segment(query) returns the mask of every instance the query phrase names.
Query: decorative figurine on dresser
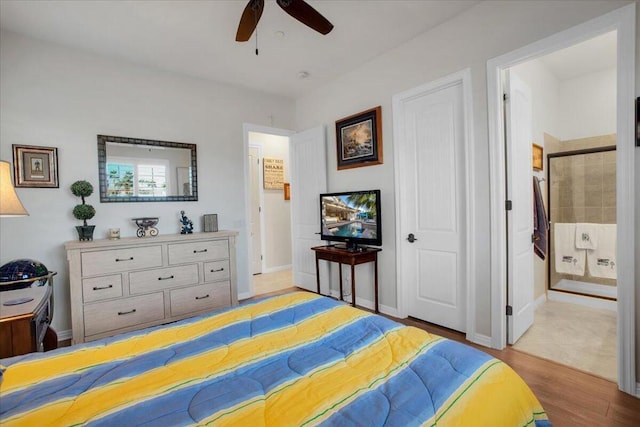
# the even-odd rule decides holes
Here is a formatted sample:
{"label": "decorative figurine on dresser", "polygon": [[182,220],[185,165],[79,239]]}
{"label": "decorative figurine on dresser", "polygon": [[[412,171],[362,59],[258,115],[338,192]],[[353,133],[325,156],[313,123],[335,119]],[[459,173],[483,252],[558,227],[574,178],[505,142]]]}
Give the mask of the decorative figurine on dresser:
{"label": "decorative figurine on dresser", "polygon": [[138,227],[136,234],[138,238],[147,237],[152,237],[158,235],[158,229],[154,226],[158,224],[159,218],[157,217],[143,217],[139,218],[134,218],[132,219]]}
{"label": "decorative figurine on dresser", "polygon": [[184,210],[180,211],[181,217],[180,221],[181,225],[181,234],[192,234],[193,232],[193,224],[191,220],[186,216]]}
{"label": "decorative figurine on dresser", "polygon": [[132,237],[122,237],[118,240],[102,239],[85,242],[72,241],[65,243],[65,247],[69,266],[70,302],[74,344],[90,341],[121,333],[179,320],[221,308],[237,305],[236,248],[236,237],[238,233],[234,231],[221,231],[210,233],[202,233],[161,235],[147,239]]}

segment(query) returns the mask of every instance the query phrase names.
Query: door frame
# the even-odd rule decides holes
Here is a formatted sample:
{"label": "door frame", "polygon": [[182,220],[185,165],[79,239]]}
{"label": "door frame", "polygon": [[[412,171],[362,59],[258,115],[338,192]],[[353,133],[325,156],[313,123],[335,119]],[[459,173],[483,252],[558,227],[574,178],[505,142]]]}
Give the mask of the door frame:
{"label": "door frame", "polygon": [[[396,196],[395,215],[397,220],[395,225],[396,243],[396,266],[402,266],[404,241],[400,221],[402,214],[399,197],[401,191],[399,175],[403,169],[400,163],[402,145],[403,131],[400,115],[402,103],[413,98],[441,90],[456,84],[462,84],[463,108],[464,116],[463,125],[465,156],[465,191],[464,196],[467,209],[465,225],[466,226],[465,249],[467,257],[464,267],[467,279],[466,296],[467,313],[466,318],[466,339],[477,344],[488,346],[490,338],[476,333],[475,321],[476,315],[476,296],[475,249],[473,236],[475,236],[475,195],[474,174],[475,166],[473,123],[473,105],[471,79],[471,69],[467,68],[417,87],[394,95],[392,99],[393,119],[395,191]],[[396,285],[398,312],[399,318],[406,318],[408,311],[409,285],[403,279],[402,268],[396,268]]]}
{"label": "door frame", "polygon": [[[251,196],[249,155],[249,132],[261,133],[289,137],[297,132],[291,130],[283,129],[245,123],[243,125],[243,151],[244,183],[245,202],[244,223],[244,230],[248,251],[251,257],[253,246],[250,238],[251,228],[250,222],[251,216],[250,208],[251,204],[250,196]],[[239,300],[254,297],[253,275],[249,273],[249,281],[248,292],[238,295]],[[262,244],[264,249],[264,233],[262,236]],[[265,232],[262,227],[261,233]],[[262,196],[261,197],[261,203],[263,203]],[[264,270],[264,262],[262,265]]]}
{"label": "door frame", "polygon": [[[260,183],[263,177],[262,166],[261,162],[258,171],[259,204],[260,206],[259,216],[260,228],[260,245],[261,259],[260,261],[261,273],[264,273],[266,268],[266,263],[264,258],[265,248],[265,242],[264,206],[264,190]],[[258,155],[261,160],[263,157],[263,145],[253,144],[249,140],[248,151],[252,148],[254,148],[258,151]],[[251,234],[251,230],[250,226],[251,220],[251,211],[250,207],[251,201],[250,197],[248,210],[249,212],[249,218],[248,222],[249,226],[249,239],[251,243],[248,249],[253,250],[253,239],[250,238]],[[250,171],[251,165],[249,165],[249,180],[251,180],[251,173]],[[251,182],[249,181],[249,190],[251,193]],[[250,261],[249,265],[252,265],[253,260]],[[249,256],[253,256],[252,251]]]}
{"label": "door frame", "polygon": [[618,260],[621,267],[618,272],[618,321],[617,325],[618,347],[618,385],[621,391],[634,395],[639,394],[636,382],[635,353],[635,227],[634,205],[636,197],[634,190],[635,168],[635,32],[636,10],[635,3],[628,5],[521,48],[492,59],[487,62],[490,182],[491,263],[490,267],[491,287],[491,346],[500,350],[506,346],[506,251],[507,237],[505,221],[505,141],[503,131],[501,71],[516,65],[614,30],[618,33],[617,54],[617,188]]}

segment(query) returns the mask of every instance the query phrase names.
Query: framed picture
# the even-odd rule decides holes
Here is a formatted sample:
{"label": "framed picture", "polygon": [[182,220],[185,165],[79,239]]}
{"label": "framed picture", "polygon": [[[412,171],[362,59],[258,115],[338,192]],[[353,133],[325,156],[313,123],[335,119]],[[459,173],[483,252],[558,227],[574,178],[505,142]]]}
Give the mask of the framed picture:
{"label": "framed picture", "polygon": [[58,188],[58,169],[57,148],[50,147],[27,146],[12,144],[13,149],[14,181],[16,187],[47,188]]}
{"label": "framed picture", "polygon": [[542,171],[543,169],[543,147],[538,145],[534,143],[533,145],[532,143],[532,165],[534,170]]}
{"label": "framed picture", "polygon": [[286,183],[286,181],[283,185],[284,191],[284,200],[290,200],[290,183]]}
{"label": "framed picture", "polygon": [[383,163],[382,127],[381,122],[381,107],[379,106],[371,109],[336,121],[337,168],[339,170],[365,166],[375,165]]}

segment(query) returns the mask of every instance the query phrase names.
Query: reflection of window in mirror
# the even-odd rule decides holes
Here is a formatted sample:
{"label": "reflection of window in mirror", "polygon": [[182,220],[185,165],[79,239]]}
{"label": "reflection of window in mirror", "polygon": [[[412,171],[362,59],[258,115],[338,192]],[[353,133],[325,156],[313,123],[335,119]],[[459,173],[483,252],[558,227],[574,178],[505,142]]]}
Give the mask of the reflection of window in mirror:
{"label": "reflection of window in mirror", "polygon": [[163,160],[153,160],[145,159],[144,163],[136,159],[130,159],[111,157],[107,163],[107,176],[108,180],[107,193],[109,197],[129,197],[133,196],[148,197],[167,196],[168,177],[167,176],[168,162]]}

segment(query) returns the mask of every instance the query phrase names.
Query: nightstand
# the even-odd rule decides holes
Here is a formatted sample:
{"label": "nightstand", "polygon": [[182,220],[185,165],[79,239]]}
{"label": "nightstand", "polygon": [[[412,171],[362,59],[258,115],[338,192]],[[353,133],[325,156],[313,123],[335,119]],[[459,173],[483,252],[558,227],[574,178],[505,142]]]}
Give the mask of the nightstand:
{"label": "nightstand", "polygon": [[[52,286],[43,286],[0,292],[0,358],[11,357],[44,350],[43,341],[51,320],[52,310],[51,302]],[[11,305],[5,303],[24,298],[30,300],[21,304]]]}

